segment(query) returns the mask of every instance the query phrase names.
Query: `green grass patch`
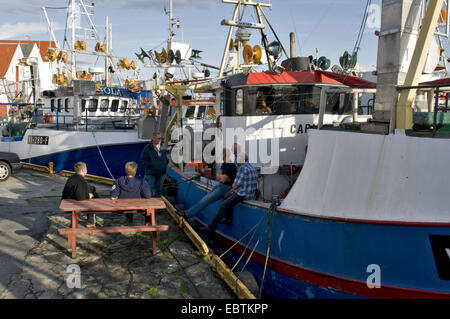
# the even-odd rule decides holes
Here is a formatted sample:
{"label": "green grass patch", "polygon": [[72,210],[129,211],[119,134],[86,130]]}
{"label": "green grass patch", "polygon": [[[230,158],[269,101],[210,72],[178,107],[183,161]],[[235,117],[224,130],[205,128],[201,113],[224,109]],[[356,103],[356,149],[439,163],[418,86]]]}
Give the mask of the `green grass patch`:
{"label": "green grass patch", "polygon": [[139,238],[143,236],[143,233],[141,232],[137,232],[135,235],[136,238]]}
{"label": "green grass patch", "polygon": [[153,286],[155,287],[151,287],[147,290],[147,294],[148,293],[152,295],[152,298],[156,299],[157,297],[158,289],[160,288],[157,286]]}
{"label": "green grass patch", "polygon": [[159,241],[157,243],[157,247],[160,249],[170,243],[170,240],[169,239],[165,239],[167,240]]}
{"label": "green grass patch", "polygon": [[185,282],[184,278],[181,278],[180,281],[180,287],[178,288],[178,292],[181,293],[185,292],[186,288]]}

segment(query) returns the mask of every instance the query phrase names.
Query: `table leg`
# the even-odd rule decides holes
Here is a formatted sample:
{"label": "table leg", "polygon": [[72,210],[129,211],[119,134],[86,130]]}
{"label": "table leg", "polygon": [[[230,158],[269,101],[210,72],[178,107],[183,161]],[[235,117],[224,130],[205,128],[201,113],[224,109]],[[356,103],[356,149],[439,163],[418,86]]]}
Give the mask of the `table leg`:
{"label": "table leg", "polygon": [[[146,210],[146,214],[147,218],[146,219],[147,221],[145,225],[148,226],[149,226],[150,223],[152,227],[153,226],[155,225],[154,209],[147,208]],[[156,255],[156,243],[158,239],[157,232],[153,231],[151,232],[152,240],[152,249],[153,255]]]}
{"label": "table leg", "polygon": [[[156,215],[155,209],[150,210],[153,212],[151,212],[152,220],[152,226],[155,226],[156,224],[156,219],[155,215]],[[157,231],[156,234],[156,239],[159,240],[160,238],[160,231]]]}
{"label": "table leg", "polygon": [[[72,258],[76,258],[76,234],[70,234],[69,236],[68,234],[69,241],[72,245]],[[76,212],[72,212],[72,229],[77,228],[78,226],[78,213]]]}

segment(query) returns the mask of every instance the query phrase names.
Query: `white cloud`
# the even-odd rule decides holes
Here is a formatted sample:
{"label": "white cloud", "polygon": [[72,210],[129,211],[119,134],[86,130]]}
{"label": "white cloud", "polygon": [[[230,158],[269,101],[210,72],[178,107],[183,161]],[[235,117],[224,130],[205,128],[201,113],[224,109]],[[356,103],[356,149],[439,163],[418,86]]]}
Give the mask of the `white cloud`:
{"label": "white cloud", "polygon": [[0,39],[13,39],[22,38],[27,35],[35,34],[40,33],[46,33],[48,29],[46,23],[37,23],[33,22],[31,23],[23,22],[19,22],[14,24],[6,24],[0,25]]}

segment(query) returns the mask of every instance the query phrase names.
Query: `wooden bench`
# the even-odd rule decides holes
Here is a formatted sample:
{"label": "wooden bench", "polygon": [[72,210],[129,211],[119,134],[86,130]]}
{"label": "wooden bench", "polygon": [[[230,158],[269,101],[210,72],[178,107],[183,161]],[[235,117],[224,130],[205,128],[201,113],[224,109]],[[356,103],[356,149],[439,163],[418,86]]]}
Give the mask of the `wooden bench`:
{"label": "wooden bench", "polygon": [[[156,225],[155,210],[166,208],[165,204],[160,198],[142,199],[122,199],[94,198],[94,199],[79,201],[68,199],[62,200],[59,209],[64,212],[72,212],[72,223],[71,228],[63,228],[58,230],[59,234],[68,236],[68,241],[72,246],[72,258],[76,258],[76,236],[80,234],[138,232],[148,231],[152,233],[152,246],[153,254],[156,254],[156,243],[159,238],[161,231],[168,231],[168,225]],[[119,211],[129,213],[136,212],[142,210],[146,211],[146,221],[145,225],[139,226],[120,226],[98,227],[88,228],[78,227],[78,221],[81,213],[96,214],[102,213],[105,214]]]}

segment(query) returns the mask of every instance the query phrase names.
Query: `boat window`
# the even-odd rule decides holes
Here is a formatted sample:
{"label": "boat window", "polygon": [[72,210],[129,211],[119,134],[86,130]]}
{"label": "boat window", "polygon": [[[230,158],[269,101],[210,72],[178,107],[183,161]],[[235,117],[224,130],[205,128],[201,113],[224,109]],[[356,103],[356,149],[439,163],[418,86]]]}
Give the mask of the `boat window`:
{"label": "boat window", "polygon": [[55,112],[55,99],[51,99],[50,102],[50,110],[51,112]]}
{"label": "boat window", "polygon": [[196,118],[198,119],[202,119],[204,116],[206,109],[206,105],[200,105],[198,109]]}
{"label": "boat window", "polygon": [[255,115],[267,115],[272,114],[273,110],[273,101],[274,103],[273,94],[273,89],[271,88],[261,88],[257,90],[256,96],[256,100]]}
{"label": "boat window", "polygon": [[332,94],[327,94],[327,100],[326,102],[325,113],[332,114],[350,114],[352,113],[353,105],[353,97],[351,94],[337,93],[330,93]]}
{"label": "boat window", "polygon": [[118,110],[119,104],[119,100],[116,99],[112,101],[111,106],[111,112],[117,112]]}
{"label": "boat window", "polygon": [[61,112],[62,104],[62,99],[58,99],[57,102],[57,111],[58,113]]}
{"label": "boat window", "polygon": [[238,89],[237,91],[236,89],[236,115],[242,115],[243,113],[243,91],[242,89]]}
{"label": "boat window", "polygon": [[104,112],[108,111],[109,104],[109,100],[107,99],[102,99],[100,105],[100,111]]}
{"label": "boat window", "polygon": [[299,91],[298,106],[298,114],[318,114],[319,112],[321,90],[319,87],[310,85],[303,85],[298,87]]}
{"label": "boat window", "polygon": [[123,100],[120,107],[120,112],[125,113],[128,105],[128,101],[124,100]]}
{"label": "boat window", "polygon": [[69,112],[70,102],[69,98],[67,98],[65,99],[64,108],[65,112]]}
{"label": "boat window", "polygon": [[81,113],[84,113],[86,110],[86,105],[87,101],[84,99],[82,99],[81,102]]}
{"label": "boat window", "polygon": [[96,112],[98,108],[98,99],[90,99],[89,102],[89,106],[88,108],[89,112]]}
{"label": "boat window", "polygon": [[196,106],[187,106],[185,117],[186,118],[192,119],[194,118],[194,114],[195,112]]}

